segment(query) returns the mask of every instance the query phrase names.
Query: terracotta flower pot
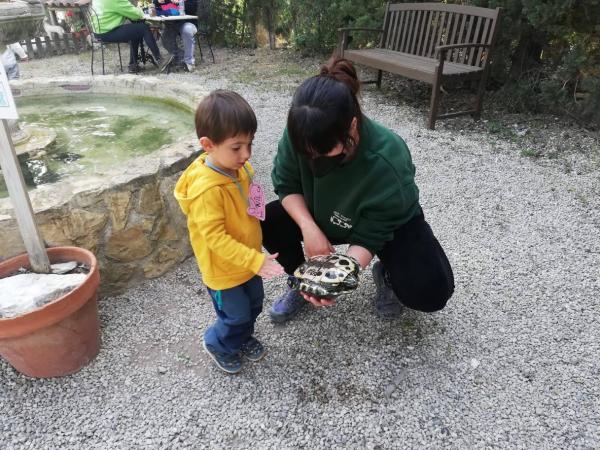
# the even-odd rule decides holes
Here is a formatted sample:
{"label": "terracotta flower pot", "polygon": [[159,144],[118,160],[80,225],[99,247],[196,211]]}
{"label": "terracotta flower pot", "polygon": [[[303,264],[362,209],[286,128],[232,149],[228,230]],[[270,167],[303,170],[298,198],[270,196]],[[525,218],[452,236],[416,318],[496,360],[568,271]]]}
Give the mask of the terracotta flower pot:
{"label": "terracotta flower pot", "polygon": [[[0,319],[0,355],[8,361],[19,372],[32,377],[53,377],[66,375],[77,371],[98,355],[100,344],[100,336],[97,303],[97,291],[99,284],[99,270],[95,256],[87,250],[75,247],[55,247],[46,250],[51,263],[74,261],[84,263],[90,267],[90,272],[82,284],[67,294],[54,301],[32,311],[13,318]],[[24,254],[0,263],[0,279],[15,272],[19,267],[29,267],[28,256]]]}

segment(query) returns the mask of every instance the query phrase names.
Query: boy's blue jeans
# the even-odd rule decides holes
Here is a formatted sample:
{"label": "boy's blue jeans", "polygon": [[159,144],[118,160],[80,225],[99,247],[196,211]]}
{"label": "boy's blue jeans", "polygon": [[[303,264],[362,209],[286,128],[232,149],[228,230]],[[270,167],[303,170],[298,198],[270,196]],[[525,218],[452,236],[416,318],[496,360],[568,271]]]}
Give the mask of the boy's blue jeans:
{"label": "boy's blue jeans", "polygon": [[256,319],[262,311],[264,295],[262,277],[256,276],[243,284],[233,288],[217,291],[207,288],[212,300],[217,316],[216,322],[207,329],[204,334],[205,343],[210,350],[222,353],[233,354],[238,352],[243,344],[252,336]]}

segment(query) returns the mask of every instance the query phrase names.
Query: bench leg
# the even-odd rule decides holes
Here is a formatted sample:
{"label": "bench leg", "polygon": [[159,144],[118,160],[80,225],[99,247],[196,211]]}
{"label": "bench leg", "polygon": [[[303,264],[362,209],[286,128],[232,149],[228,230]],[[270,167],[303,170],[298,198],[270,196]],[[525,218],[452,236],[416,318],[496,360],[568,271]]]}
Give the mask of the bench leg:
{"label": "bench leg", "polygon": [[484,73],[481,79],[478,87],[474,105],[474,110],[476,111],[472,114],[473,120],[479,120],[481,116],[483,97],[485,93],[486,83],[487,78]]}
{"label": "bench leg", "polygon": [[435,129],[435,122],[436,122],[439,105],[441,95],[440,88],[440,80],[436,78],[432,87],[432,93],[431,97],[429,117],[428,124],[428,128],[432,130]]}
{"label": "bench leg", "polygon": [[376,83],[377,88],[381,88],[382,76],[382,70],[378,70],[378,73]]}

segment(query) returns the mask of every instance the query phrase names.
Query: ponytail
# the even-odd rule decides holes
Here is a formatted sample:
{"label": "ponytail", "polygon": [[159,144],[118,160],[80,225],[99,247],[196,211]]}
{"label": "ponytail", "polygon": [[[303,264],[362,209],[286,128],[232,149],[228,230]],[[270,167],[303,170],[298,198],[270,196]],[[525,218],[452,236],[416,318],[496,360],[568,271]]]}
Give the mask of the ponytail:
{"label": "ponytail", "polygon": [[347,59],[336,57],[334,56],[325,64],[321,66],[319,76],[329,76],[345,84],[354,96],[358,96],[360,89],[360,82],[353,64]]}

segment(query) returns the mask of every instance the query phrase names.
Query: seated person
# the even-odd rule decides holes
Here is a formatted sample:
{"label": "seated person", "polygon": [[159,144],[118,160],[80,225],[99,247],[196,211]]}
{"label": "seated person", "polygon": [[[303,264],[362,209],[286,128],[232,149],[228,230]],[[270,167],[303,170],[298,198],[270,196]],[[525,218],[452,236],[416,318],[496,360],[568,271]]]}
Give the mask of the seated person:
{"label": "seated person", "polygon": [[[162,58],[156,42],[147,24],[140,21],[143,17],[143,11],[138,7],[134,6],[127,0],[92,0],[92,8],[97,16],[97,21],[92,14],[92,25],[93,31],[102,41],[118,43],[130,42],[130,50],[129,73],[138,73],[141,69],[137,60],[139,47],[143,39],[150,51],[147,55],[151,62],[163,72],[172,60],[172,56]],[[132,23],[124,23],[128,18]]]}
{"label": "seated person", "polygon": [[17,79],[20,77],[20,71],[18,63],[15,55],[18,56],[20,61],[24,62],[28,62],[28,55],[22,47],[19,42],[17,42],[6,46],[5,51],[1,54],[0,59],[1,62],[4,67],[8,80]]}
{"label": "seated person", "polygon": [[[161,39],[166,50],[175,58],[176,64],[191,73],[195,67],[195,61],[194,54],[195,42],[194,37],[197,32],[197,20],[186,20],[186,21],[165,22],[165,28],[162,34]],[[179,0],[153,0],[158,16],[162,11],[179,6]],[[185,13],[189,15],[196,15],[197,11],[197,0],[185,0],[184,5]],[[177,35],[180,35],[183,45],[183,51],[177,44]]]}

